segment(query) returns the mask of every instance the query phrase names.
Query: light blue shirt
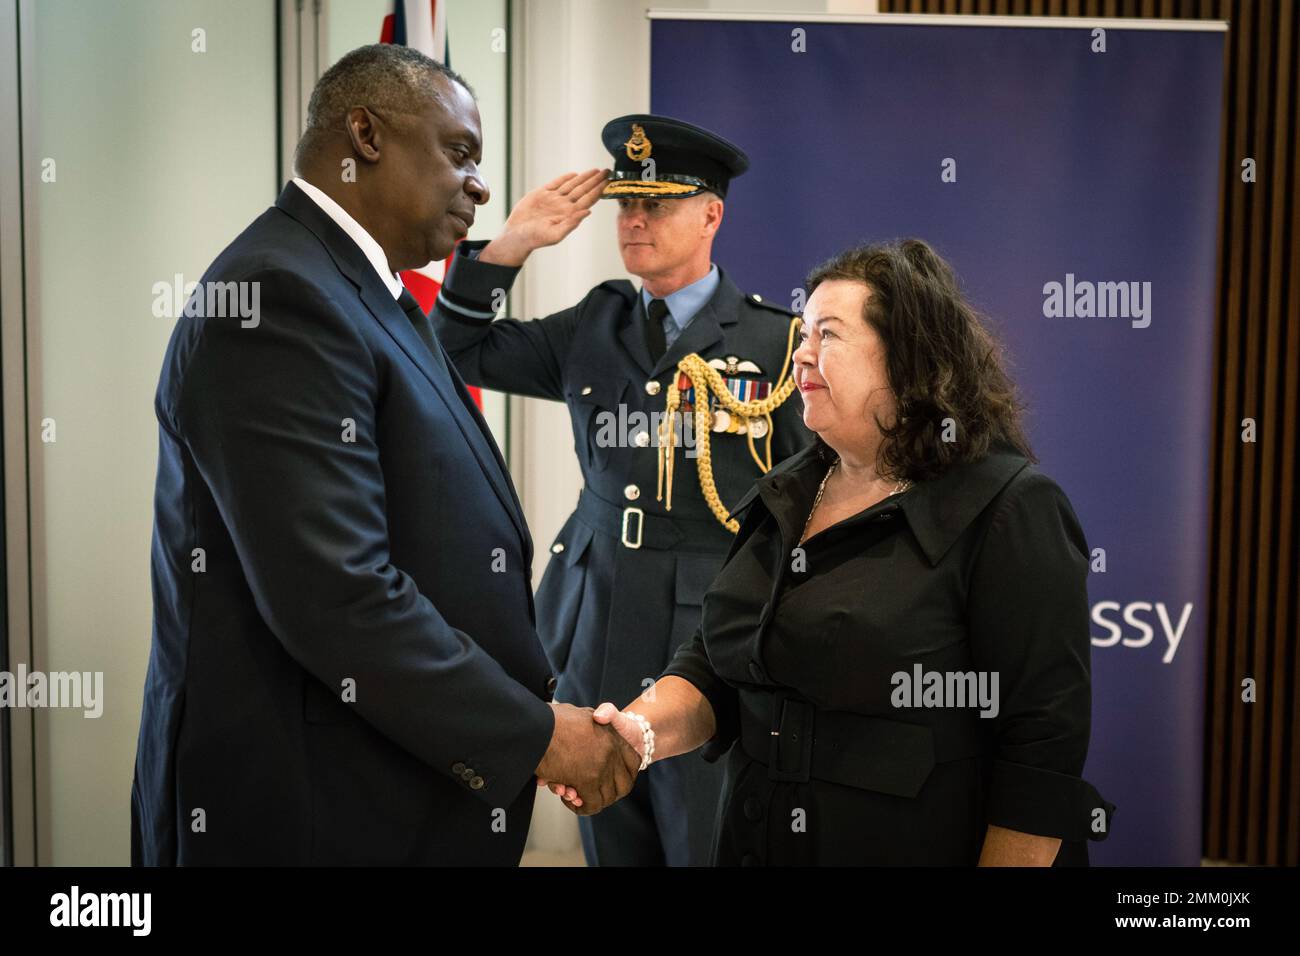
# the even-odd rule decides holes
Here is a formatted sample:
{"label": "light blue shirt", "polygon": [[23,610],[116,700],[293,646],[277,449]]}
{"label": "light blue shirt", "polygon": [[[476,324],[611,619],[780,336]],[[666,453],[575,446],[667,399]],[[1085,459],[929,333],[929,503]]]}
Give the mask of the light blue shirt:
{"label": "light blue shirt", "polygon": [[[711,265],[710,271],[700,279],[667,296],[664,300],[668,307],[668,314],[664,320],[665,344],[670,347],[714,294],[719,286],[720,278],[717,266]],[[646,309],[653,298],[643,287],[641,293],[643,305]]]}

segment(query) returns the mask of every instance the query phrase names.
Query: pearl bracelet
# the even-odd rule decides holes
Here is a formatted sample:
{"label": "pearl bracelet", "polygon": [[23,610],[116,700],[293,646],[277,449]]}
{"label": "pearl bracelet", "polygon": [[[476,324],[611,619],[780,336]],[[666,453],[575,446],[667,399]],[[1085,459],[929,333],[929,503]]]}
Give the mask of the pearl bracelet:
{"label": "pearl bracelet", "polygon": [[652,761],[655,747],[655,735],[650,723],[643,715],[630,711],[623,711],[624,715],[638,724],[643,738],[643,744],[642,761],[638,771],[644,771]]}

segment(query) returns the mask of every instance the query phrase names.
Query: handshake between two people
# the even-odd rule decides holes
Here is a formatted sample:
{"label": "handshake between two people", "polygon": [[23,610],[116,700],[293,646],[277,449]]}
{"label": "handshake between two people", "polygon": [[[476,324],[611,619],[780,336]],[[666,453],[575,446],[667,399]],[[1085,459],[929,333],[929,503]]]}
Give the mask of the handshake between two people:
{"label": "handshake between two people", "polygon": [[550,745],[536,771],[539,786],[546,786],[563,799],[568,807],[579,815],[591,815],[599,812],[629,793],[642,766],[645,740],[640,724],[610,703],[603,703],[597,708],[551,703],[555,716],[555,728]]}

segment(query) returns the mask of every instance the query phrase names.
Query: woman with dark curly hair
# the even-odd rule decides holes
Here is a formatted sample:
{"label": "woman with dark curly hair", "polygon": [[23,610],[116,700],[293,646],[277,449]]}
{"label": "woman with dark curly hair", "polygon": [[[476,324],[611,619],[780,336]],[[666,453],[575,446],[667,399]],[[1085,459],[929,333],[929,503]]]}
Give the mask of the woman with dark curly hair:
{"label": "woman with dark curly hair", "polygon": [[[733,548],[704,601],[701,628],[654,686],[621,712],[604,703],[596,719],[614,725],[648,761],[703,747],[706,759],[729,755],[715,833],[715,864],[1087,865],[1086,842],[1107,836],[1113,809],[1082,777],[1090,724],[1090,646],[1086,584],[1089,552],[1077,518],[1060,487],[1037,469],[1020,423],[1020,406],[996,344],[960,291],[950,267],[923,241],[912,240],[850,249],[813,270],[794,373],[817,444],[765,474],[734,510],[743,517]],[[554,785],[580,813],[581,795]]]}

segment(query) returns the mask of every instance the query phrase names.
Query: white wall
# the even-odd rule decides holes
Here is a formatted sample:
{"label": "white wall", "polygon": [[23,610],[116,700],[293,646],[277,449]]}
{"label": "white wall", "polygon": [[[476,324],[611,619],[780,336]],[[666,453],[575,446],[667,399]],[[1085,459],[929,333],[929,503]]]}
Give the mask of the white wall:
{"label": "white wall", "polygon": [[[36,711],[39,862],[46,864],[121,865],[129,861],[129,793],[151,633],[150,546],[157,432],[151,403],[173,319],[154,318],[152,285],[179,273],[196,281],[214,256],[276,197],[274,5],[262,0],[115,0],[111,3],[43,0],[32,7],[29,81],[23,91],[28,307],[28,422],[32,504],[33,622],[36,667],[46,671],[104,671],[104,713],[97,721],[67,710]],[[191,52],[191,30],[206,30],[206,53]],[[55,160],[55,183],[39,180],[44,158]],[[55,442],[41,442],[41,421],[55,419]]]}
{"label": "white wall", "polygon": [[327,0],[326,39],[327,61],[322,68],[322,72],[352,49],[379,41],[383,18],[392,7],[392,0]]}

